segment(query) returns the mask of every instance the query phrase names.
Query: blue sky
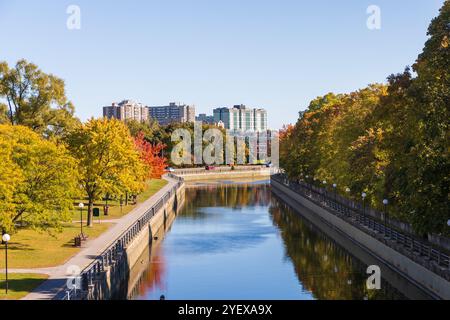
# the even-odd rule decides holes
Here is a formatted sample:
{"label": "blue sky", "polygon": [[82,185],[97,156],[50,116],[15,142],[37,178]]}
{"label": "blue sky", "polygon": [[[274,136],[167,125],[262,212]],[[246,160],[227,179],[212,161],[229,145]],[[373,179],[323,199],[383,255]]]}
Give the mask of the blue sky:
{"label": "blue sky", "polygon": [[[195,104],[198,112],[211,113],[214,107],[244,103],[249,106],[262,107],[268,110],[270,128],[280,128],[282,124],[295,122],[299,111],[304,109],[312,98],[330,92],[350,92],[374,82],[384,82],[389,74],[402,71],[406,65],[411,65],[423,48],[429,23],[445,0],[336,0],[292,1],[236,0],[218,1],[210,0],[112,1],[0,0],[0,59],[12,64],[22,57],[37,64],[44,70],[65,79],[68,98],[74,102],[77,116],[84,120],[92,116],[100,117],[103,105],[128,98],[150,105],[160,105],[173,101]],[[67,7],[74,4],[81,8],[81,30],[70,30],[66,28]],[[381,30],[369,30],[365,23],[369,16],[365,11],[370,4],[381,8]]]}

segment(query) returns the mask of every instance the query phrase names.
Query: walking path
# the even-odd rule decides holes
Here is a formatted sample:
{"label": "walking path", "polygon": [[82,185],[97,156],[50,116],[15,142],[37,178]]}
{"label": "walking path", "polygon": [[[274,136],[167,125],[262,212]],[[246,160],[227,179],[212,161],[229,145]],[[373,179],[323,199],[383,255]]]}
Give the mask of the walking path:
{"label": "walking path", "polygon": [[168,177],[164,177],[169,183],[151,197],[139,205],[129,213],[122,218],[114,220],[115,225],[95,239],[87,241],[83,243],[82,250],[62,265],[48,268],[26,269],[11,269],[10,272],[17,273],[36,273],[49,275],[49,278],[22,299],[25,300],[49,300],[63,296],[65,292],[66,284],[68,278],[74,275],[70,272],[77,269],[81,271],[87,266],[111,244],[121,234],[128,228],[151,207],[168,191],[176,185],[177,181]]}

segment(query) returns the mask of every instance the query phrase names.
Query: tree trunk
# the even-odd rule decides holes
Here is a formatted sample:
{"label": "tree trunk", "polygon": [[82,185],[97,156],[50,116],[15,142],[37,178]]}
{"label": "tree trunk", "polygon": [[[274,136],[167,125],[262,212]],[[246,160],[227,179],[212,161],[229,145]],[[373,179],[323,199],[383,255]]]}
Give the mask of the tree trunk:
{"label": "tree trunk", "polygon": [[89,198],[88,210],[87,225],[87,226],[92,227],[93,225],[93,199]]}
{"label": "tree trunk", "polygon": [[9,113],[11,124],[12,125],[14,125],[14,118],[12,109],[9,97],[8,95],[7,99],[9,107]]}

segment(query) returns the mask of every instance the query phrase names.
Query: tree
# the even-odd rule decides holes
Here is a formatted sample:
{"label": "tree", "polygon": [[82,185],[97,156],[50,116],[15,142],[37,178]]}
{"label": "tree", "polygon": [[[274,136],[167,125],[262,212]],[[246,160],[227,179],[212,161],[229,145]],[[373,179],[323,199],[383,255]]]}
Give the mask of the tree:
{"label": "tree", "polygon": [[166,146],[160,143],[151,145],[144,137],[144,133],[140,132],[135,139],[135,145],[140,155],[142,161],[145,167],[145,169],[148,178],[153,178],[160,179],[164,172],[165,168],[167,165],[167,159],[162,156],[162,151]]}
{"label": "tree", "polygon": [[8,112],[7,105],[2,103],[0,103],[0,124],[3,124],[10,123],[10,119],[8,117]]}
{"label": "tree", "polygon": [[306,111],[302,112],[293,130],[283,137],[280,147],[281,164],[291,178],[296,178],[307,175],[335,182],[341,190],[347,186],[354,192],[366,191],[373,206],[380,208],[382,199],[390,198],[390,214],[412,224],[416,232],[421,235],[428,233],[449,233],[446,223],[450,218],[449,209],[450,136],[449,132],[450,106],[450,1],[446,0],[438,17],[432,21],[428,31],[429,39],[413,67],[417,77],[412,76],[409,67],[402,73],[389,76],[387,85],[371,85],[358,91],[342,95],[327,94],[312,101]]}
{"label": "tree", "polygon": [[0,125],[0,160],[2,164],[0,168],[0,197],[2,204],[2,209],[0,217],[0,228],[4,231],[11,232],[15,230],[19,221],[24,226],[46,230],[61,227],[61,222],[66,221],[71,218],[70,211],[72,207],[72,199],[76,194],[76,180],[75,162],[63,145],[57,145],[50,141],[44,139],[30,129],[23,126]]}
{"label": "tree", "polygon": [[133,192],[137,193],[143,190],[145,177],[143,166],[129,131],[125,124],[120,121],[113,119],[91,119],[87,123],[80,125],[69,134],[67,138],[69,148],[73,155],[77,160],[80,177],[79,181],[88,199],[88,225],[92,226],[93,220],[92,218],[94,201],[100,199],[104,194],[115,195],[121,195],[127,192]]}
{"label": "tree", "polygon": [[129,129],[132,136],[136,138],[142,133],[146,141],[152,144],[158,143],[162,143],[163,140],[166,139],[166,132],[163,127],[161,127],[157,121],[151,118],[148,122],[142,122],[134,120],[127,120],[126,123]]}
{"label": "tree", "polygon": [[9,116],[9,120],[13,125],[17,124],[27,126],[37,132],[46,136],[61,136],[69,129],[75,126],[78,120],[73,116],[74,112],[74,107],[71,102],[67,100],[65,93],[65,86],[64,81],[51,74],[47,74],[43,72],[35,65],[24,60],[19,60],[14,67],[10,68],[6,62],[0,62],[0,97],[4,97],[7,102]]}
{"label": "tree", "polygon": [[449,173],[450,169],[450,136],[449,132],[450,106],[450,50],[449,46],[450,30],[450,1],[446,0],[441,10],[439,16],[432,21],[428,30],[429,38],[422,52],[413,66],[413,70],[418,74],[412,81],[408,94],[413,101],[410,112],[410,121],[416,124],[416,130],[411,150],[407,155],[409,159],[408,164],[409,181],[408,188],[402,191],[406,194],[408,206],[404,207],[412,213],[412,222],[422,234],[431,230],[438,232],[448,232],[447,221],[450,217],[449,209],[450,179]]}

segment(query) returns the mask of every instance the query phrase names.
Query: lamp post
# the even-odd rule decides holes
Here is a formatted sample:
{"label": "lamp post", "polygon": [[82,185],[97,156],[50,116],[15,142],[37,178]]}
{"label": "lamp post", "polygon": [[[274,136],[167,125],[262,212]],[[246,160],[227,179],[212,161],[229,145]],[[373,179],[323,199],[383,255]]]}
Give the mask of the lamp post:
{"label": "lamp post", "polygon": [[387,199],[383,199],[384,211],[384,220],[385,234],[387,237],[387,232],[386,228],[387,224],[387,213],[388,215],[387,210],[388,201]]}
{"label": "lamp post", "polygon": [[10,240],[10,235],[6,233],[4,235],[3,233],[2,239],[5,244],[5,286],[6,294],[8,294],[8,243]]}
{"label": "lamp post", "polygon": [[337,184],[335,183],[331,186],[333,186],[334,194],[334,199],[336,203],[337,201]]}
{"label": "lamp post", "polygon": [[84,205],[83,203],[79,203],[79,205],[78,205],[80,209],[80,232],[81,230],[80,236],[83,237],[83,211]]}
{"label": "lamp post", "polygon": [[309,180],[309,175],[305,175],[305,181],[309,195],[307,195],[311,197],[312,193],[312,191],[311,184]]}
{"label": "lamp post", "polygon": [[350,208],[350,193],[351,189],[348,187],[346,187],[345,191],[347,195],[346,198],[347,210],[346,208],[347,214],[350,217],[351,216],[349,208]]}
{"label": "lamp post", "polygon": [[363,224],[365,224],[365,199],[367,195],[364,191],[361,195],[362,196],[363,208]]}
{"label": "lamp post", "polygon": [[324,203],[328,202],[325,200],[327,200],[326,195],[326,190],[327,192],[326,187],[327,181],[325,180],[323,180],[322,183],[324,186],[324,190],[323,194],[324,200],[323,198]]}

